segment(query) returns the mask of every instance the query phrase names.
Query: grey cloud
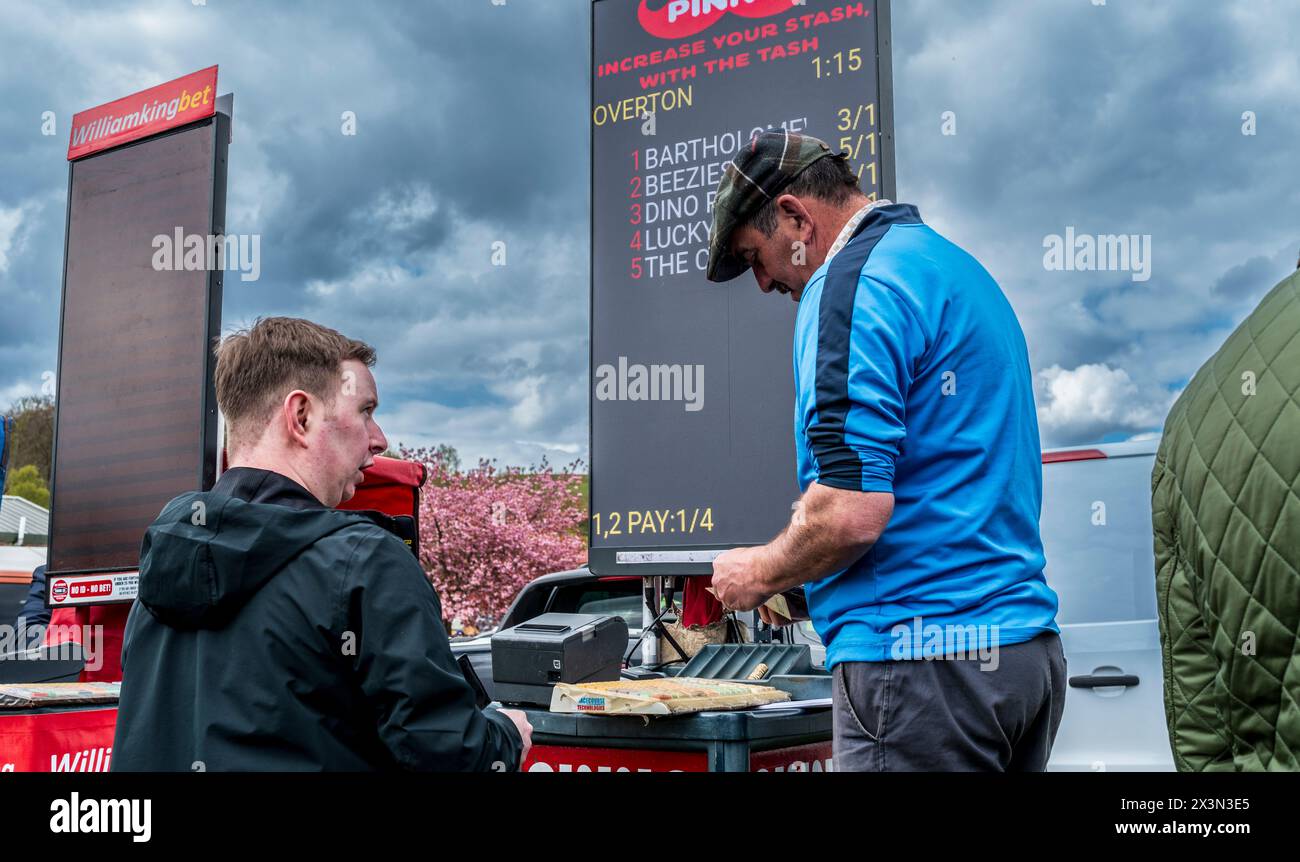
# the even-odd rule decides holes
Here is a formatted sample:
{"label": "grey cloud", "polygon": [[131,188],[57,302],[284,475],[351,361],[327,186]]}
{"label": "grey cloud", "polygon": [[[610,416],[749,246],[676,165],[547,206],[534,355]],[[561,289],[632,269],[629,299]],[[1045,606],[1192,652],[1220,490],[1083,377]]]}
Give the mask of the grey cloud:
{"label": "grey cloud", "polygon": [[[308,316],[378,345],[383,420],[393,442],[457,444],[466,455],[529,461],[587,443],[587,73],[589,0],[395,2],[376,6],[328,2],[211,2],[207,6],[122,0],[94,6],[55,1],[7,8],[0,53],[0,208],[33,207],[22,247],[0,279],[0,392],[38,383],[55,358],[66,180],[66,124],[71,112],[214,62],[222,64],[222,90],[237,92],[228,230],[262,235],[262,280],[250,286],[228,279],[224,319],[228,327],[271,313]],[[1050,375],[1072,397],[1086,385],[1110,386],[1105,416],[1053,401],[1043,433],[1048,446],[1158,425],[1155,416],[1263,292],[1293,269],[1300,246],[1294,156],[1300,123],[1294,104],[1300,20],[1282,0],[1240,0],[1226,4],[1041,2],[1030,0],[911,0],[893,5],[900,196],[983,262],[1002,284],[1024,323],[1041,394]],[[1059,273],[1043,270],[1042,239],[1069,226],[1088,233],[1150,233],[1154,250],[1152,281],[1137,286],[1122,273]],[[57,137],[38,134],[44,109],[60,117]],[[491,243],[507,243],[510,265],[491,267]],[[941,113],[957,113],[957,136],[940,135]],[[341,112],[356,112],[358,135],[340,134]],[[1241,114],[1257,115],[1258,135],[1241,135]]]}

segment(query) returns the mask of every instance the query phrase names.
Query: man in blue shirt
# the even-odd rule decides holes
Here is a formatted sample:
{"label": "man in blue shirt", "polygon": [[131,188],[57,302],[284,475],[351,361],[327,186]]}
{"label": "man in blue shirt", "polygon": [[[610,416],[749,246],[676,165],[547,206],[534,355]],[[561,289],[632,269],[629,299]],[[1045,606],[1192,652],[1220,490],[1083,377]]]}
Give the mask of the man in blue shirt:
{"label": "man in blue shirt", "polygon": [[801,500],[791,525],[767,546],[731,550],[715,561],[713,586],[723,605],[736,610],[758,609],[768,622],[789,623],[764,604],[779,593],[805,584],[809,611],[834,673],[836,770],[1044,770],[1064,707],[1066,668],[1055,618],[1058,599],[1046,582],[1040,534],[1041,454],[1026,344],[1015,314],[997,284],[975,259],[924,224],[916,208],[864,197],[846,159],[815,138],[779,132],[756,136],[730,166],[717,191],[708,278],[723,282],[752,269],[762,291],[788,295],[799,304],[794,341],[795,432]]}

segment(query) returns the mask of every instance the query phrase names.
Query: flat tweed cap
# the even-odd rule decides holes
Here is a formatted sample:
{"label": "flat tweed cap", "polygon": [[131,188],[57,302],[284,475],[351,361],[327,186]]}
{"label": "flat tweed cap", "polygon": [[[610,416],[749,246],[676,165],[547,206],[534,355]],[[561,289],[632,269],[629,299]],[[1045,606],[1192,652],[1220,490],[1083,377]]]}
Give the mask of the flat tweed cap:
{"label": "flat tweed cap", "polygon": [[749,269],[748,265],[730,252],[729,247],[733,232],[755,215],[763,206],[776,197],[808,167],[825,157],[847,158],[846,154],[837,154],[823,141],[814,137],[781,131],[758,134],[742,149],[728,166],[719,184],[715,200],[706,278],[714,282],[725,282],[740,276]]}

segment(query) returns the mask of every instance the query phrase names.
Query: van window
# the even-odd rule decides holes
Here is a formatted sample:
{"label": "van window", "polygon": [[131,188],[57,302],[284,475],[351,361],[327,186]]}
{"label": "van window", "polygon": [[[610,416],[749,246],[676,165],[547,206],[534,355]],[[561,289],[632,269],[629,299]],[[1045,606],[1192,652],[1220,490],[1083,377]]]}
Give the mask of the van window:
{"label": "van window", "polygon": [[1046,579],[1060,597],[1059,625],[1155,619],[1155,570],[1150,497],[1154,455],[1050,464],[1043,466],[1044,488],[1041,527],[1047,562]]}

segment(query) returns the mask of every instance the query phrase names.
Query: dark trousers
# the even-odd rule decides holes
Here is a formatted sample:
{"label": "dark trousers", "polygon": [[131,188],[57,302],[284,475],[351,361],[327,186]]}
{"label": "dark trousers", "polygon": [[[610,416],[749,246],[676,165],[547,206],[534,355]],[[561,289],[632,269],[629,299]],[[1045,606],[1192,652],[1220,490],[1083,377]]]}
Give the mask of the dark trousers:
{"label": "dark trousers", "polygon": [[948,659],[838,663],[834,670],[834,767],[836,771],[1044,771],[1064,710],[1067,668],[1059,635],[1050,632],[1023,644],[997,647],[996,670],[976,659]]}

